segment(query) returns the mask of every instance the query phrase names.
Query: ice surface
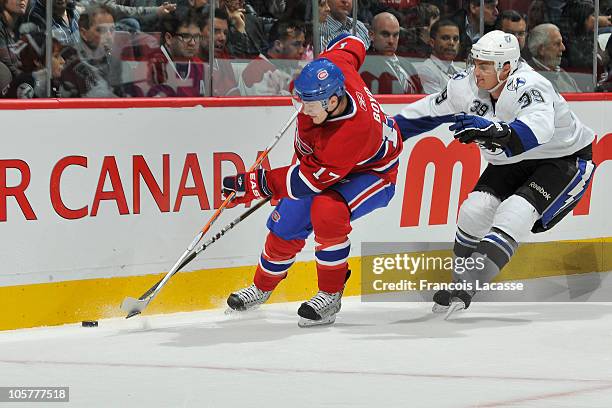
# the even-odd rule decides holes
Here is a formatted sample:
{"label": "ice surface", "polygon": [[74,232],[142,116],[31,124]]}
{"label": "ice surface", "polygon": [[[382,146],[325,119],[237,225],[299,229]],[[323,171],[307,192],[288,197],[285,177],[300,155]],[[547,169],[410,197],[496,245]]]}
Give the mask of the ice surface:
{"label": "ice surface", "polygon": [[269,305],[246,315],[228,317],[219,310],[168,315],[102,320],[98,328],[84,328],[79,325],[0,332],[0,386],[70,386],[70,403],[35,403],[33,407],[263,407],[267,408],[328,407],[535,407],[612,408],[612,303],[477,303],[448,322],[431,313],[429,303],[362,303],[358,297],[345,299],[335,326],[301,329],[297,327],[297,303]]}

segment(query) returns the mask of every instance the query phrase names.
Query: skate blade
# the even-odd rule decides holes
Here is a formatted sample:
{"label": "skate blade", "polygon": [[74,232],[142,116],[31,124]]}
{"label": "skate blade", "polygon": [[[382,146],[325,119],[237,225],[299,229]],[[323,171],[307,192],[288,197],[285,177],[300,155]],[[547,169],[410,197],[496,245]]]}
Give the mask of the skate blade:
{"label": "skate blade", "polygon": [[261,305],[257,305],[245,310],[236,310],[229,307],[225,308],[224,315],[229,316],[243,316],[255,315],[259,314],[254,312],[261,312],[262,310],[260,309]]}
{"label": "skate blade", "polygon": [[450,306],[446,306],[435,303],[434,304],[432,307],[432,312],[436,314],[440,314],[445,313],[447,312]]}
{"label": "skate blade", "polygon": [[302,328],[330,325],[334,323],[336,318],[335,314],[325,318],[324,318],[320,320],[313,320],[304,318],[300,318],[298,322],[298,326]]}
{"label": "skate blade", "polygon": [[453,299],[444,318],[444,320],[449,320],[450,317],[455,313],[465,309],[465,305],[464,302],[458,299]]}

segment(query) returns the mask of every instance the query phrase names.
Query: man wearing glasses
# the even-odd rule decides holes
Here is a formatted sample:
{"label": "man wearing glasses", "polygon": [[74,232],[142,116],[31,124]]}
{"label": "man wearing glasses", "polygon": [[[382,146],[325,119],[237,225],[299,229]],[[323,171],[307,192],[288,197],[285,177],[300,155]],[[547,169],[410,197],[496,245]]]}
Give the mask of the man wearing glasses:
{"label": "man wearing glasses", "polygon": [[204,86],[203,63],[197,56],[200,47],[201,31],[200,20],[194,15],[187,14],[178,16],[175,11],[162,20],[161,43],[160,49],[152,53],[149,58],[149,80],[151,87],[146,96],[167,96],[192,97],[204,95]]}
{"label": "man wearing glasses", "polygon": [[525,18],[518,12],[514,10],[504,10],[499,16],[496,24],[496,28],[506,33],[515,35],[518,41],[522,58],[526,60],[529,59],[529,50],[525,47],[527,38],[527,26]]}

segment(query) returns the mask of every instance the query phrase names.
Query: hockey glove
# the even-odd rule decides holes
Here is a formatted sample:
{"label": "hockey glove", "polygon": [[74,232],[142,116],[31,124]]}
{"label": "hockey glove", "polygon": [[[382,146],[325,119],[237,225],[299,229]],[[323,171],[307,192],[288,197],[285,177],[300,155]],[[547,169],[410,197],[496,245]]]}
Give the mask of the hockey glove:
{"label": "hockey glove", "polygon": [[273,195],[271,191],[267,185],[265,172],[262,168],[255,171],[246,173],[240,173],[235,176],[224,177],[223,182],[223,195],[226,196],[233,192],[237,193],[232,201],[237,204],[249,203],[253,200],[260,199]]}
{"label": "hockey glove", "polygon": [[500,122],[493,122],[478,116],[462,114],[459,114],[454,117],[455,123],[449,127],[449,130],[454,131],[454,138],[459,140],[462,143],[470,143],[475,142],[487,149],[494,150],[498,148],[505,149],[510,141],[511,135],[511,129],[506,123]]}

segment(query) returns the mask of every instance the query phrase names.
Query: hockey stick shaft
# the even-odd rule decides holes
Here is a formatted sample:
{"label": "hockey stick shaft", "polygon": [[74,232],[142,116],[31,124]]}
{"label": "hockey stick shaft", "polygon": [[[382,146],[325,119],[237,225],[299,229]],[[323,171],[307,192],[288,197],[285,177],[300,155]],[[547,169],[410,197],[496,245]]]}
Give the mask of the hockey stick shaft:
{"label": "hockey stick shaft", "polygon": [[[248,171],[251,172],[258,168],[268,155],[271,150],[273,149],[295,120],[297,117],[298,113],[296,110],[285,124],[266,148],[259,156]],[[196,246],[201,238],[211,227],[228,205],[230,201],[234,198],[236,192],[231,192],[211,217],[207,223],[196,237],[197,241],[191,245],[191,249]]]}
{"label": "hockey stick shaft", "polygon": [[[181,270],[191,262],[198,254],[206,249],[215,242],[219,240],[222,236],[264,205],[270,201],[271,197],[261,200],[255,205],[236,218],[224,227],[216,234],[189,254],[177,268],[177,272]],[[159,281],[143,294],[138,300],[142,300],[149,296],[160,284],[163,280],[163,276]]]}
{"label": "hockey stick shaft", "polygon": [[[123,309],[131,307],[138,308],[129,312],[128,317],[130,317],[141,312],[163,287],[167,282],[181,267],[199,243],[203,237],[210,229],[235,196],[235,192],[231,192],[225,199],[209,220],[194,238],[187,248],[164,277],[137,300],[141,303],[134,303],[134,300],[126,298],[122,304]],[[248,171],[252,171],[259,167],[268,155],[271,150],[275,147],[297,117],[298,113],[296,110],[283,126],[266,148],[259,156]]]}
{"label": "hockey stick shaft", "polygon": [[[198,254],[206,249],[238,224],[248,217],[271,200],[271,197],[267,197],[246,211],[224,227],[216,234],[198,247],[182,260],[182,263],[173,271],[175,273],[182,269],[194,259]],[[138,299],[126,298],[122,304],[122,309],[128,312],[127,319],[140,313],[156,295],[162,287],[169,279],[172,275],[168,273],[142,295]]]}
{"label": "hockey stick shaft", "polygon": [[178,270],[182,269],[194,259],[198,254],[206,249],[215,242],[219,240],[223,236],[230,230],[260,208],[271,200],[271,196],[261,200],[255,205],[228,224],[224,227],[212,237],[194,250],[190,254],[183,262],[179,267]]}

